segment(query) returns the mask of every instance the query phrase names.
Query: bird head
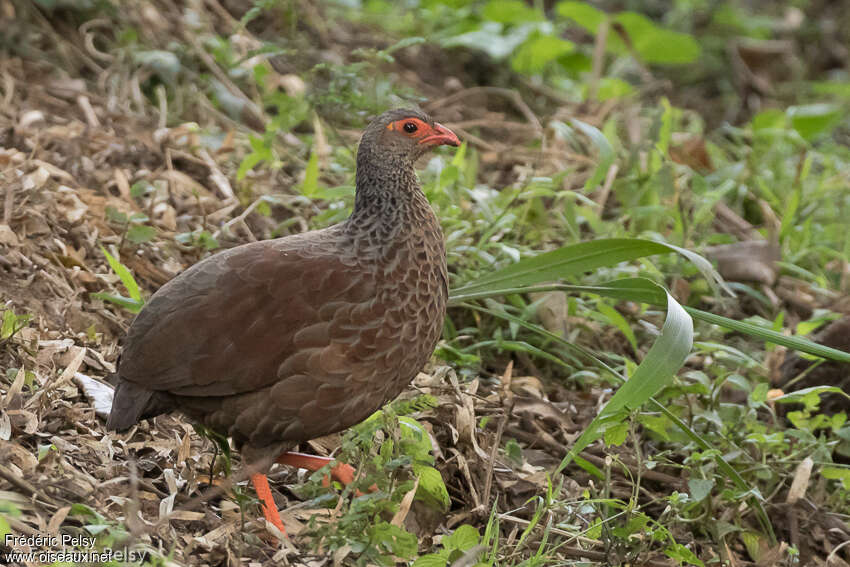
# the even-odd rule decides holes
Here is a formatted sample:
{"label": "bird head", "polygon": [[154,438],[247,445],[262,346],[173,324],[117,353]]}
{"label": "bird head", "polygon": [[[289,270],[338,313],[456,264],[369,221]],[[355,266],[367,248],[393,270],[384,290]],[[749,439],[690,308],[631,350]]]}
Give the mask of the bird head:
{"label": "bird head", "polygon": [[411,164],[428,150],[439,145],[460,146],[460,140],[451,130],[436,122],[423,112],[411,109],[393,109],[382,114],[372,121],[365,131],[358,152],[358,158],[365,152],[375,153],[378,159],[389,161],[401,160]]}

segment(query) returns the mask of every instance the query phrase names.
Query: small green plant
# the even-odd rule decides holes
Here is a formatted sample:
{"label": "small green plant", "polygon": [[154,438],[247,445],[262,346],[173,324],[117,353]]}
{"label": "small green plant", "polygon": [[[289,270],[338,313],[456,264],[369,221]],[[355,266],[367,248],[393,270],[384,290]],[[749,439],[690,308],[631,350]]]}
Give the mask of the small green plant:
{"label": "small green plant", "polygon": [[[121,227],[122,235],[121,245],[125,240],[135,244],[141,244],[153,240],[157,234],[156,229],[152,226],[144,224],[150,222],[150,218],[146,215],[142,213],[133,213],[129,215],[119,211],[113,207],[107,207],[106,214],[108,220]],[[133,187],[140,187],[136,183]]]}
{"label": "small green plant", "polygon": [[[433,406],[435,400],[429,396],[421,396],[412,400],[395,402],[345,433],[339,459],[344,462],[359,463],[359,477],[353,485],[343,490],[340,503],[334,503],[320,483],[327,473],[324,469],[311,476],[313,483],[304,488],[318,500],[330,506],[338,506],[339,514],[337,519],[325,525],[311,520],[311,528],[317,535],[316,544],[334,550],[347,545],[358,557],[358,564],[372,562],[384,565],[393,565],[393,558],[413,559],[417,552],[417,538],[402,527],[389,522],[398,511],[402,498],[416,487],[415,498],[430,507],[443,512],[449,509],[449,495],[439,472],[434,466],[430,438],[423,425],[408,415],[397,415]],[[354,491],[362,491],[358,497]]]}
{"label": "small green plant", "polygon": [[28,314],[22,314],[18,315],[11,309],[7,309],[2,312],[2,324],[0,324],[0,344],[10,340],[19,332],[27,326],[33,317]]}
{"label": "small green plant", "polygon": [[116,258],[111,255],[105,248],[101,247],[102,252],[106,258],[110,266],[119,278],[129,294],[129,297],[103,292],[99,292],[91,294],[92,297],[111,302],[133,313],[138,313],[142,308],[144,304],[140,289],[130,270]]}
{"label": "small green plant", "polygon": [[456,528],[454,532],[442,538],[440,544],[441,549],[435,553],[422,555],[415,560],[412,567],[444,567],[452,564],[463,556],[467,552],[479,545],[481,539],[478,530],[473,526],[464,524]]}
{"label": "small green plant", "polygon": [[203,251],[210,251],[218,249],[220,245],[217,239],[206,230],[197,230],[190,232],[180,233],[175,236],[176,241],[184,245],[190,246]]}

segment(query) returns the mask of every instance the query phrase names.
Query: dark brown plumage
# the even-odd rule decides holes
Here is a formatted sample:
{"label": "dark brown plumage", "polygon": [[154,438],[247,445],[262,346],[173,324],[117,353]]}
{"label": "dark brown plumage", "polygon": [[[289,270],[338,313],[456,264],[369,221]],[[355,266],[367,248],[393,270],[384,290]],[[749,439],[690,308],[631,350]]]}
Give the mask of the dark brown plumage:
{"label": "dark brown plumage", "polygon": [[175,409],[219,432],[232,437],[248,463],[275,456],[302,441],[336,432],[358,423],[402,391],[429,358],[440,334],[448,296],[444,244],[439,224],[413,172],[415,159],[438,144],[460,145],[455,134],[414,110],[392,110],[381,115],[365,129],[357,154],[355,211],[344,223],[322,230],[244,245],[219,253],[193,266],[156,291],[128,331],[118,370],[118,383],[107,427],[122,430],[141,420]]}

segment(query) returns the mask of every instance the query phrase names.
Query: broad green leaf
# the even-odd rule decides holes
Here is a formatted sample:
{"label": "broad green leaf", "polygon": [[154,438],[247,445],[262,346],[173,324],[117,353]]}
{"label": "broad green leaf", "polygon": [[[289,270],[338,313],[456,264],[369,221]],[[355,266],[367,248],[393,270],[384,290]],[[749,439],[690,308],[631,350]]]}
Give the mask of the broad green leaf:
{"label": "broad green leaf", "polygon": [[484,51],[494,59],[499,60],[503,59],[512,53],[519,45],[523,43],[536,27],[534,24],[515,26],[509,33],[505,33],[503,25],[497,22],[487,21],[482,24],[479,29],[445,39],[441,43],[445,47],[463,46]]}
{"label": "broad green leaf", "polygon": [[809,140],[830,129],[836,125],[840,119],[842,114],[841,110],[837,105],[831,104],[821,103],[801,106],[796,106],[788,108],[787,113],[791,120],[791,125],[804,139]]}
{"label": "broad green leaf", "polygon": [[32,318],[32,316],[28,314],[16,315],[13,310],[9,309],[4,311],[3,310],[2,324],[0,327],[0,339],[4,340],[10,338],[27,325]]}
{"label": "broad green leaf", "polygon": [[535,33],[519,47],[511,60],[512,68],[520,73],[533,74],[542,72],[547,64],[568,53],[575,49],[575,45],[571,42],[555,36]]}
{"label": "broad green leaf", "polygon": [[416,460],[422,460],[428,457],[432,449],[430,435],[420,423],[413,418],[408,416],[401,416],[398,418],[400,430],[400,438],[408,443],[406,447],[408,454]]}
{"label": "broad green leaf", "polygon": [[600,102],[618,98],[623,98],[634,93],[635,89],[631,84],[621,79],[614,77],[605,77],[600,80],[597,92],[597,98]]}
{"label": "broad green leaf", "polygon": [[840,480],[845,490],[850,489],[850,469],[830,466],[826,466],[821,469],[821,476],[827,479],[836,480]]}
{"label": "broad green leaf", "polygon": [[625,441],[629,431],[629,425],[628,421],[623,421],[605,429],[603,439],[606,445],[613,446],[621,446]]}
{"label": "broad green leaf", "polygon": [[247,176],[247,173],[263,160],[263,157],[257,153],[252,153],[245,156],[245,157],[241,162],[237,170],[236,177],[239,182]]}
{"label": "broad green leaf", "polygon": [[446,567],[448,564],[448,553],[442,553],[438,554],[429,554],[418,557],[413,563],[412,567]]}
{"label": "broad green leaf", "polygon": [[156,235],[156,230],[154,227],[146,225],[133,225],[127,230],[126,239],[135,244],[140,244],[152,240]]}
{"label": "broad green leaf", "polygon": [[562,17],[572,20],[581,27],[592,34],[596,34],[599,27],[607,18],[607,14],[597,9],[587,2],[569,1],[562,1],[556,5],[556,13]]}
{"label": "broad green leaf", "polygon": [[694,62],[700,55],[701,49],[699,43],[690,35],[665,29],[657,26],[646,16],[633,12],[621,12],[614,17],[614,21],[621,25],[628,35],[635,49],[642,59],[648,63],[661,64],[681,64]]}
{"label": "broad green leaf", "polygon": [[127,290],[131,298],[138,301],[141,300],[141,292],[130,270],[108,252],[105,248],[101,246],[101,250],[113,271],[119,276],[119,278]]}
{"label": "broad green leaf", "polygon": [[824,81],[814,81],[809,83],[813,93],[817,95],[832,95],[844,98],[850,98],[850,82]]}
{"label": "broad green leaf", "polygon": [[682,544],[674,543],[665,549],[665,554],[669,557],[677,561],[681,564],[682,562],[699,567],[704,567],[704,563],[690,550]]}
{"label": "broad green leaf", "polygon": [[448,511],[450,504],[450,499],[445,484],[439,471],[433,467],[414,464],[413,469],[414,473],[419,477],[419,484],[416,493],[416,498],[437,509],[444,512]]}
{"label": "broad green leaf", "polygon": [[478,530],[474,527],[470,525],[465,524],[460,526],[451,534],[443,538],[441,543],[446,550],[455,550],[466,551],[478,545],[480,538]]}
{"label": "broad green leaf", "polygon": [[688,482],[689,491],[692,499],[697,502],[700,502],[709,496],[715,484],[714,480],[710,479],[691,478]]}
{"label": "broad green leaf", "polygon": [[543,20],[543,16],[536,10],[532,8],[522,0],[492,0],[482,9],[482,16],[488,20],[504,24],[514,24],[518,23]]}
{"label": "broad green leaf", "polygon": [[382,522],[372,525],[368,528],[370,542],[381,550],[395,555],[401,558],[406,559],[412,558],[416,554],[418,541],[416,537],[402,528],[386,522]]}
{"label": "broad green leaf", "polygon": [[786,113],[778,109],[767,109],[756,114],[751,121],[752,131],[756,131],[772,129],[784,129],[787,124],[787,117]]}

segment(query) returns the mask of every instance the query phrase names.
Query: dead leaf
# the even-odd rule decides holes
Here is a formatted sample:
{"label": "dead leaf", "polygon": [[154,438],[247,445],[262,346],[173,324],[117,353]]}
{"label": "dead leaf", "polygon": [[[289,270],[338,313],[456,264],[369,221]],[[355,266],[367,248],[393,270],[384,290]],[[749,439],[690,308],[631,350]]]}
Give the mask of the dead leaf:
{"label": "dead leaf", "polygon": [[810,457],[806,457],[796,468],[793,481],[786,498],[786,503],[790,504],[794,504],[804,497],[808,486],[814,462]]}
{"label": "dead leaf", "polygon": [[11,437],[11,421],[9,415],[4,411],[0,410],[0,440],[9,441]]}
{"label": "dead leaf", "polygon": [[73,377],[75,382],[80,386],[83,393],[90,402],[97,416],[106,419],[111,411],[114,393],[114,389],[110,386],[104,384],[99,381],[77,371]]}
{"label": "dead leaf", "polygon": [[538,292],[530,294],[531,299],[537,304],[536,315],[545,329],[555,334],[562,336],[567,336],[569,329],[567,313],[567,298],[565,293],[557,291],[550,292]]}
{"label": "dead leaf", "polygon": [[11,227],[5,224],[0,224],[0,244],[17,247],[20,246],[20,242],[17,236]]}
{"label": "dead leaf", "polygon": [[724,279],[735,281],[749,281],[771,285],[775,282],[777,275],[775,263],[781,258],[778,244],[763,240],[752,240],[708,248],[705,253],[718,261],[718,270]]}
{"label": "dead leaf", "polygon": [[59,534],[59,528],[62,524],[70,511],[71,507],[69,506],[65,506],[56,511],[56,512],[51,518],[48,524],[47,529],[47,533],[55,535]]}
{"label": "dead leaf", "polygon": [[65,185],[60,185],[57,190],[57,209],[69,224],[75,224],[85,217],[88,210],[88,206],[82,202],[75,190]]}
{"label": "dead leaf", "polygon": [[403,497],[399,505],[399,508],[391,520],[391,524],[399,527],[403,525],[414,499],[415,494],[419,483],[419,477],[417,477],[411,490],[408,491]]}
{"label": "dead leaf", "polygon": [[32,191],[40,189],[50,177],[50,173],[46,168],[39,166],[33,171],[23,177],[22,184],[23,190]]}

